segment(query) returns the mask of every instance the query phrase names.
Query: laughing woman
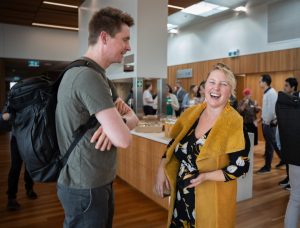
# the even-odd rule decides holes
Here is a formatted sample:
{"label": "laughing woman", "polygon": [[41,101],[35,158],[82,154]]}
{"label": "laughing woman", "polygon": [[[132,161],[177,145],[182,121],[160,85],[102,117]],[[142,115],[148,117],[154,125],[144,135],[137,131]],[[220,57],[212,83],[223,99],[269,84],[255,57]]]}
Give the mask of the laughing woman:
{"label": "laughing woman", "polygon": [[170,189],[171,195],[168,220],[168,227],[173,228],[185,227],[208,228],[214,228],[218,227],[227,228],[235,228],[237,183],[236,179],[248,172],[249,166],[249,162],[248,155],[250,147],[249,139],[247,134],[243,129],[243,118],[230,106],[229,101],[230,96],[234,94],[236,83],[233,73],[226,65],[220,63],[215,65],[208,75],[205,86],[205,102],[187,109],[180,117],[174,126],[171,133],[172,140],[170,142],[162,159],[158,170],[155,189],[158,195],[163,196],[165,191]]}

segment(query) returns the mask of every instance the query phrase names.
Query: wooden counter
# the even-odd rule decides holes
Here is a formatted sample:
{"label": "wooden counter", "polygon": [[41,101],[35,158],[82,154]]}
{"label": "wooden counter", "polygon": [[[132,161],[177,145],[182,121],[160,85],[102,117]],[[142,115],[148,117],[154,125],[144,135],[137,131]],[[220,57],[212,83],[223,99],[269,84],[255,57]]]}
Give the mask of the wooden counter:
{"label": "wooden counter", "polygon": [[[153,190],[158,166],[167,144],[171,139],[164,137],[164,133],[139,133],[132,131],[133,139],[131,146],[126,149],[118,149],[118,158],[117,175],[132,186],[151,199],[166,209],[168,208],[168,198],[162,199],[154,194]],[[250,157],[251,165],[246,177],[238,179],[238,191],[237,200],[239,201],[252,198],[253,163],[252,165],[253,157],[253,134],[250,133],[251,148],[249,156]]]}

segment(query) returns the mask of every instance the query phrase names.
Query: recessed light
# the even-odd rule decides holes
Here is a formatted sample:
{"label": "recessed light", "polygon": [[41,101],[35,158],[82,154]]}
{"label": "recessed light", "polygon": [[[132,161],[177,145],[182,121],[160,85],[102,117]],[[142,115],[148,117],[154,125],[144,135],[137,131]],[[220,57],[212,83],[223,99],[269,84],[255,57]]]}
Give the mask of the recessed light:
{"label": "recessed light", "polygon": [[247,8],[244,6],[238,6],[240,7],[236,7],[234,10],[234,11],[243,12],[247,12]]}
{"label": "recessed light", "polygon": [[44,4],[46,4],[58,6],[72,8],[78,8],[78,6],[74,5],[64,4],[53,2],[47,1],[43,1]]}
{"label": "recessed light", "polygon": [[195,4],[182,10],[182,12],[192,14],[199,16],[207,17],[208,16],[219,13],[228,9],[230,8],[226,7],[225,7],[218,5],[202,1],[202,2]]}

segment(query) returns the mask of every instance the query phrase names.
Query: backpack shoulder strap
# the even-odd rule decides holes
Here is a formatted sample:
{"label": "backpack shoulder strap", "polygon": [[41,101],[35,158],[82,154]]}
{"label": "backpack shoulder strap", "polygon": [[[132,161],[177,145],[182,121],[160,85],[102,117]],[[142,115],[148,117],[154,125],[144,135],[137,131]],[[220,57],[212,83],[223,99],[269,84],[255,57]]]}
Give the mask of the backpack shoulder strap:
{"label": "backpack shoulder strap", "polygon": [[96,69],[90,61],[83,59],[79,59],[75,60],[68,65],[66,67],[60,74],[56,81],[54,83],[54,88],[58,90],[59,85],[65,73],[69,70],[74,67],[78,67],[85,66],[90,67],[96,70]]}

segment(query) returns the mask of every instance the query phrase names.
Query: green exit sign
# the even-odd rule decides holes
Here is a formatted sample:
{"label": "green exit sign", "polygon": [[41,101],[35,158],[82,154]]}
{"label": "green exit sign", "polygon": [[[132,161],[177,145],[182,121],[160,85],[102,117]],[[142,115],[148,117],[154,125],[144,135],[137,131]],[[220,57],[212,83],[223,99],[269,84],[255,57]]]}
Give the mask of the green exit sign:
{"label": "green exit sign", "polygon": [[143,80],[137,80],[137,87],[139,88],[143,87]]}

